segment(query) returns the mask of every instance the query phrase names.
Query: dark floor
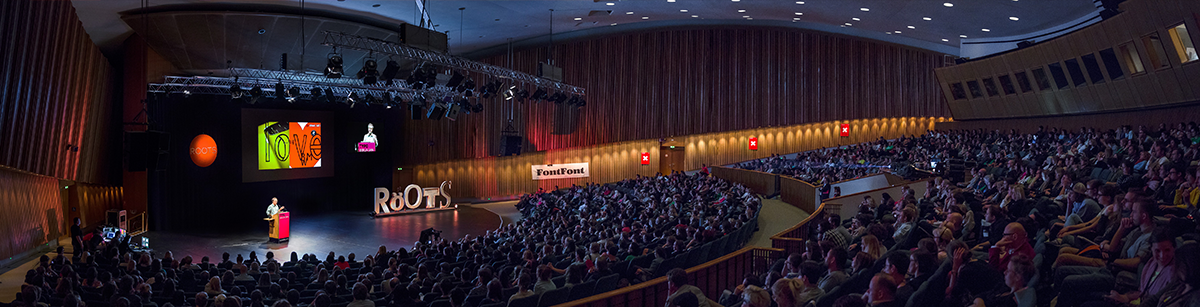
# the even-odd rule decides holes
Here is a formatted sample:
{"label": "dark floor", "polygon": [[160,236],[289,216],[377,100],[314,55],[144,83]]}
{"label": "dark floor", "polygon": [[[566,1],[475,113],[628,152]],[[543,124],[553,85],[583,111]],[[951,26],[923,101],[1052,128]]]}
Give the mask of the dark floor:
{"label": "dark floor", "polygon": [[202,256],[209,256],[213,262],[219,262],[222,252],[229,252],[234,259],[239,254],[248,255],[251,250],[257,252],[260,258],[268,251],[273,251],[280,258],[286,259],[291,252],[317,254],[322,260],[330,251],[343,255],[354,252],[359,260],[378,250],[379,246],[384,245],[390,250],[401,248],[410,248],[418,240],[421,231],[430,227],[443,231],[442,236],[446,238],[459,238],[465,235],[477,236],[501,226],[501,219],[496,213],[483,209],[461,206],[455,211],[447,211],[374,218],[362,213],[336,212],[322,214],[318,216],[291,216],[291,242],[271,244],[268,240],[267,225],[265,220],[260,229],[250,232],[223,234],[207,234],[152,231],[144,234],[156,256],[160,256],[167,251],[171,251],[176,260],[191,254],[198,263]]}

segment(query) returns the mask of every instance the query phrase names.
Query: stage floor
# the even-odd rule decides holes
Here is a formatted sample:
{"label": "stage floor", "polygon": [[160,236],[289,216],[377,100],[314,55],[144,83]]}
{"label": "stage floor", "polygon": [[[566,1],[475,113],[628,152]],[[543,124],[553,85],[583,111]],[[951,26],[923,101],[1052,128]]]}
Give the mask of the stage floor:
{"label": "stage floor", "polygon": [[290,241],[283,243],[269,243],[266,221],[259,230],[239,233],[213,234],[180,233],[160,231],[151,231],[142,235],[150,240],[150,247],[158,257],[170,250],[176,259],[191,254],[197,263],[203,256],[209,256],[212,262],[219,262],[222,252],[229,252],[234,259],[239,253],[247,257],[250,251],[256,251],[262,260],[267,251],[273,251],[278,259],[287,259],[291,252],[316,254],[322,260],[331,250],[340,256],[353,252],[359,260],[376,252],[381,245],[387,246],[388,250],[394,250],[402,247],[410,249],[418,239],[421,231],[430,227],[442,231],[443,238],[460,238],[465,235],[477,236],[501,226],[504,219],[489,210],[461,204],[457,210],[403,215],[373,218],[364,213],[336,212],[322,214],[318,216],[292,216]]}

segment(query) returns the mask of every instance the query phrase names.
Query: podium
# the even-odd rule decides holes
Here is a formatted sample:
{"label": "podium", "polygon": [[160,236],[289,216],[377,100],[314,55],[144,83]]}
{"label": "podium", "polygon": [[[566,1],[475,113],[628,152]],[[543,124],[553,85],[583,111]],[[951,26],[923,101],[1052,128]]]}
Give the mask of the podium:
{"label": "podium", "polygon": [[271,221],[269,233],[270,240],[274,242],[285,242],[289,240],[290,236],[290,213],[286,212],[280,212],[267,219]]}

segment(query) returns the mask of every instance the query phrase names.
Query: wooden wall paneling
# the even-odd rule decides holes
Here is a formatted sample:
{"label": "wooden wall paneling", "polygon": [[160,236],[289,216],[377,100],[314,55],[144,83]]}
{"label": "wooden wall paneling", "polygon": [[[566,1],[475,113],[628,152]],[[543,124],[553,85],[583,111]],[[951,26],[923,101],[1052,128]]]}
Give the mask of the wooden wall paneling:
{"label": "wooden wall paneling", "polygon": [[62,235],[64,226],[61,222],[62,206],[57,179],[31,174],[0,167],[0,186],[7,187],[0,190],[0,207],[5,208],[5,214],[0,215],[0,233],[6,240],[0,241],[0,258],[8,258],[46,244]]}
{"label": "wooden wall paneling", "polygon": [[[78,178],[79,156],[100,154],[106,141],[102,136],[108,121],[88,121],[88,108],[99,109],[108,107],[108,89],[113,84],[108,75],[108,63],[88,37],[69,2],[51,1],[7,1],[0,11],[0,22],[8,31],[0,35],[4,59],[0,71],[0,138],[7,140],[0,144],[0,164],[35,173],[64,179],[91,181],[97,180],[95,168],[107,167],[98,161],[89,160],[86,178]],[[95,137],[87,140],[95,146],[81,142],[85,131],[95,133]],[[80,150],[67,150],[68,145],[80,146]],[[109,111],[97,110],[97,117]]]}

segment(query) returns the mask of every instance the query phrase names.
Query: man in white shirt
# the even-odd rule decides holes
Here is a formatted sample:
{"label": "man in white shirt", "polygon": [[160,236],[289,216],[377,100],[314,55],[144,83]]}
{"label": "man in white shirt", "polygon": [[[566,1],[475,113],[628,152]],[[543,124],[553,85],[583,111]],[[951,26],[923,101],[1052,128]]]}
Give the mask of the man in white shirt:
{"label": "man in white shirt", "polygon": [[279,205],[278,204],[278,199],[273,197],[272,199],[272,203],[270,204],[266,210],[266,214],[270,217],[272,217],[279,212],[284,209],[284,207]]}
{"label": "man in white shirt", "polygon": [[361,142],[365,142],[377,144],[375,145],[378,146],[377,136],[373,133],[373,124],[369,123],[368,124],[367,129],[368,129],[367,133],[364,136]]}

